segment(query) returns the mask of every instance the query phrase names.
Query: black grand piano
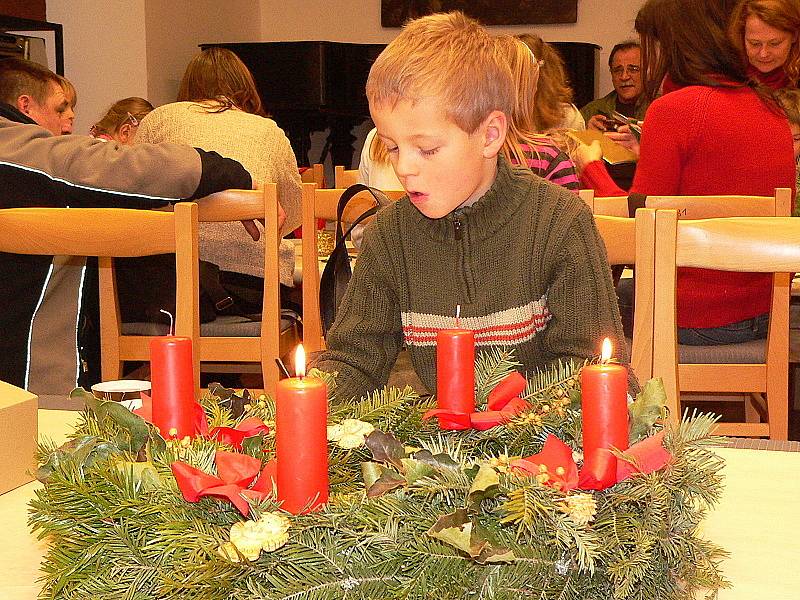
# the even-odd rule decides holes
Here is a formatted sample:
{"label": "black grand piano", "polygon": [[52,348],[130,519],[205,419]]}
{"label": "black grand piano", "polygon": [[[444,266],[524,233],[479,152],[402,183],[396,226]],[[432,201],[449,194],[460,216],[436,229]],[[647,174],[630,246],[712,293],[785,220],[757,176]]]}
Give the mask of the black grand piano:
{"label": "black grand piano", "polygon": [[[286,133],[297,157],[298,165],[307,167],[313,162],[322,162],[317,159],[309,160],[311,132],[329,130],[326,148],[334,165],[352,166],[354,136],[351,131],[370,117],[365,92],[365,83],[372,63],[385,46],[381,44],[362,44],[321,41],[299,41],[295,42],[264,42],[201,44],[202,49],[214,46],[226,47],[236,53],[252,72],[266,109]],[[554,42],[553,44],[563,56],[575,91],[575,103],[580,107],[594,98],[595,68],[597,45],[575,42]]]}

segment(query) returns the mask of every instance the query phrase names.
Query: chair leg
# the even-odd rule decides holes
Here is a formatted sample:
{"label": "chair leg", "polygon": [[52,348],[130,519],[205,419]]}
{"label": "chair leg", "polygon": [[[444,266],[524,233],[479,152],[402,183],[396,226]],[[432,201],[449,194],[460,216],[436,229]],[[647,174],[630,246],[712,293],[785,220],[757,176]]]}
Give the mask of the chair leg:
{"label": "chair leg", "polygon": [[767,404],[769,428],[769,438],[775,440],[788,440],[788,373],[784,377],[776,373],[769,378],[767,384]]}

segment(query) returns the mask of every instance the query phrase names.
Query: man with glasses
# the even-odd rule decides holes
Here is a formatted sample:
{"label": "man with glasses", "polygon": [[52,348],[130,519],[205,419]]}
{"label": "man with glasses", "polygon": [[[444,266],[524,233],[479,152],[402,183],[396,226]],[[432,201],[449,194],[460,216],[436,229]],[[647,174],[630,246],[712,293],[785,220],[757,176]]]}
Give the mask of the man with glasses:
{"label": "man with glasses", "polygon": [[605,96],[589,103],[580,110],[589,128],[603,131],[616,130],[615,121],[610,118],[615,112],[629,118],[642,120],[647,106],[641,101],[643,89],[641,70],[641,51],[640,44],[635,41],[625,41],[614,46],[609,57],[609,64],[614,90]]}
{"label": "man with glasses", "polygon": [[[251,176],[239,163],[214,153],[176,144],[150,144],[132,147],[102,142],[88,136],[61,136],[61,116],[69,105],[56,75],[44,67],[25,60],[11,58],[0,61],[0,209],[31,206],[99,206],[139,208],[156,208],[177,200],[198,198],[224,189],[253,187]],[[0,329],[3,333],[3,352],[0,358],[0,379],[19,387],[26,385],[29,334],[32,320],[50,269],[51,257],[0,253],[0,277],[2,308],[0,312]]]}

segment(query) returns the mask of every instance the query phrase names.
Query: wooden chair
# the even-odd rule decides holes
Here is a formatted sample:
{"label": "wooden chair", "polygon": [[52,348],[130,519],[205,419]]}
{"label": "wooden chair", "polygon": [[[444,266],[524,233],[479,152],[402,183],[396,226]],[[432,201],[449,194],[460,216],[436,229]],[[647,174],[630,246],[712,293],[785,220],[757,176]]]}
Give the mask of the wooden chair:
{"label": "wooden chair", "polygon": [[[656,215],[654,337],[658,342],[654,349],[653,372],[664,379],[674,420],[680,417],[680,392],[686,390],[706,392],[718,391],[766,394],[767,423],[721,423],[716,431],[722,435],[763,436],[785,440],[788,434],[788,310],[789,281],[787,272],[800,270],[800,222],[787,217],[735,217],[699,220],[679,220],[676,210],[659,210]],[[676,267],[692,267],[731,271],[774,273],[774,280],[768,337],[765,344],[738,344],[729,346],[748,346],[751,354],[753,347],[760,346],[759,360],[742,361],[734,364],[688,364],[679,359],[681,348],[677,342],[676,303]],[[713,346],[706,352],[713,353],[720,346]]]}
{"label": "wooden chair", "polygon": [[316,163],[301,173],[301,179],[302,183],[315,183],[320,188],[325,188],[324,164]]}
{"label": "wooden chair", "polygon": [[198,264],[198,211],[196,203],[179,203],[172,212],[106,208],[24,208],[0,210],[0,251],[24,254],[99,256],[100,322],[102,353],[102,377],[107,381],[121,377],[121,362],[125,359],[149,361],[149,343],[153,336],[123,336],[114,273],[113,257],[136,257],[175,252],[177,272],[184,274],[176,281],[176,297],[175,334],[193,339],[195,368],[195,387],[199,392],[199,300],[195,291],[199,283]]}
{"label": "wooden chair", "polygon": [[276,184],[270,183],[265,185],[263,190],[228,190],[200,199],[198,203],[200,222],[224,222],[251,219],[264,219],[262,234],[265,248],[263,301],[261,320],[255,321],[237,316],[219,316],[213,321],[200,326],[200,353],[201,369],[216,370],[210,363],[232,363],[238,372],[244,372],[246,363],[256,363],[263,379],[264,391],[273,394],[280,375],[275,359],[286,355],[301,340],[295,321],[281,316],[279,281],[279,251],[280,237],[277,223],[278,201]]}
{"label": "wooden chair", "polygon": [[583,189],[579,191],[579,195],[589,207],[594,215],[602,215],[620,217],[630,217],[629,213],[627,197],[595,197],[593,189]]}
{"label": "wooden chair", "polygon": [[334,167],[335,175],[335,188],[340,189],[344,189],[358,182],[359,174],[359,169],[345,169],[345,167],[340,165]]}
{"label": "wooden chair", "polygon": [[[324,343],[320,313],[319,294],[320,270],[316,236],[304,236],[302,240],[303,290],[303,337],[304,347],[307,353],[324,350]],[[318,219],[335,222],[337,217],[337,206],[344,189],[317,189],[314,184],[303,184],[302,201],[302,223],[304,231],[315,231]],[[343,216],[343,223],[351,222],[374,205],[374,200],[368,192],[362,192],[351,199]],[[406,194],[403,190],[383,191],[390,199],[397,200]]]}
{"label": "wooden chair", "polygon": [[631,341],[630,364],[641,384],[652,378],[653,345],[653,270],[654,232],[655,221],[653,212],[639,211],[635,218],[603,215],[595,215],[595,223],[605,245],[610,265],[637,265],[637,273],[635,284],[635,307],[633,329],[633,337]]}

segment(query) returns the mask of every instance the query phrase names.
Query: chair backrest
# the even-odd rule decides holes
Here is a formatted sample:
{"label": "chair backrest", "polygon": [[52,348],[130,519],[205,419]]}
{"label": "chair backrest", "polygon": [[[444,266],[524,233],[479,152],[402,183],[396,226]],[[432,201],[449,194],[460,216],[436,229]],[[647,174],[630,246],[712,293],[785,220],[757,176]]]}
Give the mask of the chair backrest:
{"label": "chair backrest", "polygon": [[[678,218],[685,219],[717,218],[731,216],[787,216],[791,214],[792,192],[787,188],[777,188],[774,197],[762,196],[730,195],[704,196],[646,196],[645,207],[653,209],[674,209],[678,211]],[[592,189],[579,190],[579,195],[595,214],[624,217],[629,216],[629,206],[627,197],[596,197]]]}
{"label": "chair backrest", "polygon": [[[677,399],[680,391],[679,376],[676,312],[676,267],[694,267],[728,271],[782,273],[800,270],[800,220],[784,217],[734,217],[697,220],[679,220],[676,210],[658,210],[656,216],[655,262],[655,297],[654,318],[662,334],[656,332],[658,343],[654,357],[654,371],[663,378],[669,399]],[[786,438],[783,434],[788,416],[788,405],[783,411],[770,405],[769,432],[771,437]],[[788,336],[788,298],[786,298],[786,331],[783,336]],[[771,321],[778,320],[773,312]]]}
{"label": "chair backrest", "polygon": [[359,173],[359,169],[347,169],[343,166],[338,165],[334,167],[335,178],[334,180],[336,189],[344,189],[358,183]]}
{"label": "chair backrest", "polygon": [[301,183],[315,183],[320,188],[325,187],[324,164],[316,163],[301,173]]}
{"label": "chair backrest", "polygon": [[101,341],[104,352],[118,350],[121,333],[120,315],[113,269],[112,257],[135,257],[169,253],[176,254],[176,268],[185,274],[176,280],[176,297],[175,334],[192,338],[195,351],[195,388],[199,390],[199,361],[198,354],[199,322],[199,300],[195,290],[198,284],[198,211],[196,203],[178,203],[173,211],[153,211],[116,208],[20,208],[0,210],[0,251],[23,254],[93,256],[99,257]]}
{"label": "chair backrest", "polygon": [[601,215],[621,217],[629,217],[629,211],[627,197],[623,196],[617,197],[595,197],[594,190],[590,189],[579,190],[579,196],[583,199],[594,215]]}
{"label": "chair backrest", "polygon": [[[205,362],[260,362],[265,391],[273,393],[280,375],[275,360],[282,355],[282,342],[287,337],[282,334],[279,283],[279,255],[278,200],[276,183],[266,183],[262,190],[225,190],[198,200],[199,222],[223,222],[259,219],[264,221],[263,235],[264,247],[264,280],[262,314],[260,325],[260,336],[256,337],[227,332],[224,324],[215,322],[213,328],[215,335],[200,335],[200,361]],[[297,341],[292,337],[290,343]]]}
{"label": "chair backrest", "polygon": [[[304,345],[307,352],[314,352],[323,349],[324,344],[320,314],[319,294],[320,271],[316,235],[303,235],[302,242],[303,288],[303,333]],[[339,200],[345,189],[318,189],[312,184],[303,184],[302,218],[303,231],[315,232],[318,219],[335,222],[337,218],[337,208]],[[347,204],[342,219],[343,223],[350,223],[374,205],[374,198],[366,191],[353,197]],[[406,194],[403,190],[383,191],[392,200],[397,200]]]}
{"label": "chair backrest", "polygon": [[595,215],[595,223],[605,245],[610,265],[636,265],[635,292],[635,305],[631,354],[631,365],[640,382],[645,383],[652,375],[653,347],[653,272],[654,230],[655,224],[653,212],[638,211],[635,218],[601,215]]}

